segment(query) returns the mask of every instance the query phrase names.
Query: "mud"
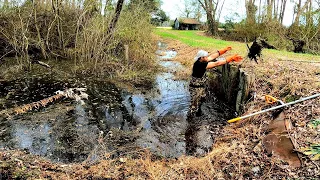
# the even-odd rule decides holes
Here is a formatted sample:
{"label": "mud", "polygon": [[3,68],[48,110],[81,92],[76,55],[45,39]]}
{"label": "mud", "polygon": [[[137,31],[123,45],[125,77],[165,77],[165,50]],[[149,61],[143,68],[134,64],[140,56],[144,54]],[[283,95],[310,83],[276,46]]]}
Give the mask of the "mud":
{"label": "mud", "polygon": [[175,79],[174,73],[184,68],[180,63],[167,60],[177,55],[176,51],[166,49],[166,44],[160,43],[158,53],[164,55],[158,57],[159,64],[167,70],[158,74],[151,91],[131,93],[124,89],[120,89],[110,82],[96,79],[74,79],[67,82],[58,81],[49,75],[29,77],[8,82],[1,82],[0,91],[0,109],[2,110],[33,102],[54,95],[55,91],[73,87],[86,87],[89,98],[84,105],[69,99],[63,99],[48,106],[25,114],[9,118],[1,116],[0,125],[0,148],[7,149],[21,149],[47,158],[55,162],[63,162],[68,163],[84,161],[90,163],[105,157],[106,153],[115,156],[136,152],[140,148],[147,148],[156,155],[169,158],[178,157],[184,154],[202,155],[210,150],[215,138],[219,133],[221,128],[229,117],[232,110],[215,98],[213,92],[209,92],[209,96],[201,108],[203,114],[195,119],[196,123],[188,124],[186,118],[190,99],[188,89],[188,81]]}
{"label": "mud", "polygon": [[215,138],[219,136],[222,129],[222,127],[226,125],[227,120],[232,118],[234,113],[234,109],[233,109],[228,106],[223,102],[217,99],[213,92],[209,92],[206,99],[203,103],[201,107],[201,116],[192,118],[192,122],[189,122],[185,135],[187,145],[186,146],[186,153],[190,155],[202,156],[209,152],[212,148],[213,143],[215,142]]}

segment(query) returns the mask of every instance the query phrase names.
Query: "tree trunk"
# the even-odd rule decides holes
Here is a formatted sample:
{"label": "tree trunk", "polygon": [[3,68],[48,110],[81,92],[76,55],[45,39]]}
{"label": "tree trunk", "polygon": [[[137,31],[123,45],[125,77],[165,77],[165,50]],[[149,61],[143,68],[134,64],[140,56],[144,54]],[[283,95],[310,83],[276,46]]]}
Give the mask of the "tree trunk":
{"label": "tree trunk", "polygon": [[215,28],[215,21],[213,15],[211,13],[207,13],[208,27],[208,29],[211,35],[214,35],[216,33]]}
{"label": "tree trunk", "polygon": [[279,1],[281,0],[278,0],[274,1],[274,9],[273,18],[276,22],[278,18],[279,13],[278,15],[279,9]]}
{"label": "tree trunk", "polygon": [[108,31],[107,29],[108,34],[113,33],[113,32],[115,28],[117,23],[120,16],[120,15],[123,5],[124,0],[118,0],[114,16],[109,25]]}
{"label": "tree trunk", "polygon": [[57,30],[59,45],[60,49],[64,50],[64,41],[62,27],[60,15],[60,9],[62,5],[61,2],[61,0],[52,0],[52,5],[53,11],[55,14],[55,19],[57,19]]}
{"label": "tree trunk", "polygon": [[273,8],[274,0],[267,0],[267,22],[273,21],[272,20],[272,16]]}
{"label": "tree trunk", "polygon": [[261,0],[259,2],[258,10],[259,8],[258,13],[258,23],[260,24],[262,21],[262,17],[261,19],[262,14],[261,16],[261,11],[262,5],[261,4]]}
{"label": "tree trunk", "polygon": [[249,24],[255,24],[255,16],[256,8],[254,4],[255,2],[255,0],[246,0],[245,3],[246,8],[247,22]]}
{"label": "tree trunk", "polygon": [[208,24],[208,30],[212,36],[213,35],[216,33],[216,29],[217,29],[215,25],[216,24],[215,19],[215,15],[217,8],[218,7],[214,7],[213,3],[216,3],[217,6],[218,2],[219,1],[215,2],[210,0],[204,0],[204,2],[200,0],[197,1],[201,4],[202,7],[206,12]]}
{"label": "tree trunk", "polygon": [[312,1],[310,1],[308,7],[307,8],[306,19],[306,23],[307,27],[311,28],[312,26],[313,28],[313,22],[312,7]]}
{"label": "tree trunk", "polygon": [[283,22],[284,14],[286,8],[286,4],[287,0],[282,0],[281,5],[281,7],[279,17],[279,21],[282,25]]}

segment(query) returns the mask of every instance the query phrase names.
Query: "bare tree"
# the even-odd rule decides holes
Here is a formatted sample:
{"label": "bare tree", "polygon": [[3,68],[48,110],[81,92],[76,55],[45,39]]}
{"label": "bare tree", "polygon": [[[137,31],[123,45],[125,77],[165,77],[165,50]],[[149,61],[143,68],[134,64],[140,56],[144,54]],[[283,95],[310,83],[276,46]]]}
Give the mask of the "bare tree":
{"label": "bare tree", "polygon": [[187,17],[188,19],[190,16],[194,16],[195,18],[196,13],[197,5],[196,7],[197,1],[195,0],[184,0],[184,4],[185,6],[183,12],[182,11],[183,16]]}
{"label": "bare tree", "polygon": [[201,5],[198,1],[199,0],[184,0],[185,7],[183,11],[181,13],[184,17],[188,17],[195,18],[198,20],[200,20],[202,16],[203,12],[204,13],[202,9],[203,9]]}
{"label": "bare tree", "polygon": [[283,22],[284,14],[286,8],[286,4],[287,0],[281,0],[281,4],[279,16],[279,21],[282,25]]}
{"label": "bare tree", "polygon": [[204,10],[205,10],[207,18],[208,24],[208,29],[210,33],[210,34],[214,35],[216,33],[218,26],[218,22],[216,20],[217,11],[221,1],[222,1],[222,6],[219,7],[221,7],[220,10],[221,12],[224,2],[224,0],[198,0],[198,1],[201,5]]}
{"label": "bare tree", "polygon": [[299,20],[301,15],[307,7],[311,0],[306,0],[305,4],[304,4],[302,8],[301,6],[301,0],[299,0],[298,5],[297,3],[295,14],[296,12],[296,14],[293,24],[295,26],[299,25]]}
{"label": "bare tree", "polygon": [[58,35],[59,39],[58,37],[59,46],[62,50],[64,46],[64,40],[63,35],[62,24],[60,16],[60,13],[62,5],[62,1],[60,0],[52,0],[52,9],[55,15],[55,20],[57,20],[57,30],[56,28]]}
{"label": "bare tree", "polygon": [[199,22],[201,18],[203,13],[203,10],[200,4],[198,2],[196,5],[195,13],[195,17]]}

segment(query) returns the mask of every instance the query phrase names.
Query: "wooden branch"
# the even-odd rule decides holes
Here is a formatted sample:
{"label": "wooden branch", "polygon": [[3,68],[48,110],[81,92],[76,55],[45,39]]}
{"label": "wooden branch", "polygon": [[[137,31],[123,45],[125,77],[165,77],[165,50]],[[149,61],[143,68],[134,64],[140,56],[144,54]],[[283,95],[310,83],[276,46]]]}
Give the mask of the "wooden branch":
{"label": "wooden branch", "polygon": [[107,29],[108,34],[113,32],[114,29],[118,21],[122,8],[124,1],[125,0],[118,0],[115,13],[113,18],[110,23],[109,26],[108,31]]}
{"label": "wooden branch", "polygon": [[299,23],[299,20],[300,16],[305,9],[307,8],[308,2],[309,4],[311,0],[307,0],[304,5],[303,7],[299,8],[296,16],[293,24],[296,25],[300,24]]}
{"label": "wooden branch", "polygon": [[217,20],[217,22],[219,22],[221,14],[225,1],[226,0],[223,0],[222,6],[220,7],[219,14]]}
{"label": "wooden branch", "polygon": [[204,10],[206,10],[206,7],[205,6],[201,0],[198,0],[198,1]]}
{"label": "wooden branch", "polygon": [[33,63],[31,64],[38,64],[44,67],[51,69],[51,66],[41,61],[35,60],[31,62]]}
{"label": "wooden branch", "polygon": [[88,99],[88,94],[84,93],[85,90],[86,92],[86,88],[70,88],[63,91],[57,91],[55,95],[49,97],[38,101],[27,104],[22,105],[14,108],[7,109],[0,111],[0,115],[7,115],[8,117],[25,113],[29,111],[30,111],[41,108],[42,107],[46,107],[49,103],[53,103],[55,101],[60,99],[64,97],[76,100],[78,102],[83,102],[82,99]]}
{"label": "wooden branch", "polygon": [[5,54],[4,55],[0,57],[0,61],[1,60],[7,55],[13,52],[13,50],[11,50]]}

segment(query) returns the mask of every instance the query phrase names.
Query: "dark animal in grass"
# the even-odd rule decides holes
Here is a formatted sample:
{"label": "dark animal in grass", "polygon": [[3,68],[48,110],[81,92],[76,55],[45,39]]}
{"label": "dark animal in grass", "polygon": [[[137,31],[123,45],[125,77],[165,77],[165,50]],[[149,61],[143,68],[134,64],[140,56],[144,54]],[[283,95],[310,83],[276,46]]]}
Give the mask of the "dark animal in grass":
{"label": "dark animal in grass", "polygon": [[292,42],[294,46],[294,52],[297,53],[304,53],[303,46],[305,45],[305,41],[297,39],[289,38]]}
{"label": "dark animal in grass", "polygon": [[263,48],[272,49],[276,49],[275,47],[269,44],[263,39],[259,37],[260,38],[255,38],[255,39],[252,44],[250,48],[248,44],[247,43],[248,51],[249,49],[248,56],[250,59],[251,60],[255,60],[256,63],[258,63],[258,58],[262,57],[261,56],[261,52]]}

